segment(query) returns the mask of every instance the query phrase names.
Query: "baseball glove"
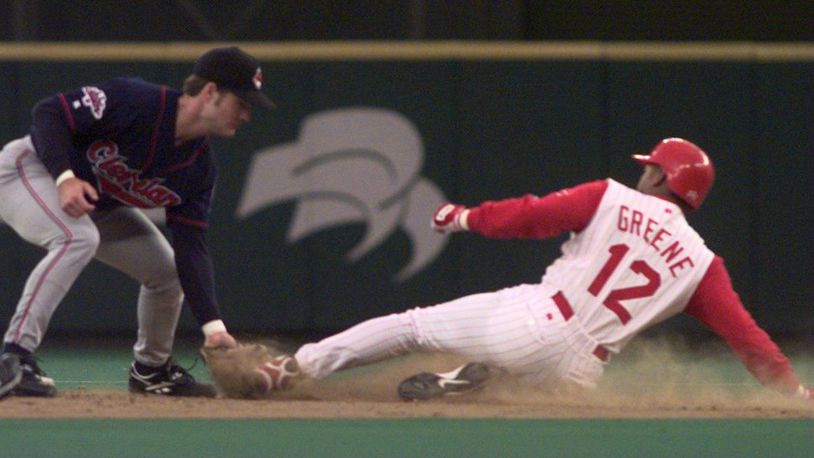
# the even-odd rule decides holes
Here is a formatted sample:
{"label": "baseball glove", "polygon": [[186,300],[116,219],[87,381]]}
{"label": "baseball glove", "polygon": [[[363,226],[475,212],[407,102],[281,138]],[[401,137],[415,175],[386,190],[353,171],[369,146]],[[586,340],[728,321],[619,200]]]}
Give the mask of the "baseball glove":
{"label": "baseball glove", "polygon": [[220,394],[225,397],[243,399],[260,399],[269,397],[274,391],[289,388],[294,380],[299,374],[299,369],[296,361],[293,357],[285,355],[277,356],[272,356],[267,347],[261,344],[239,345],[235,348],[201,348],[201,353],[214,383]]}

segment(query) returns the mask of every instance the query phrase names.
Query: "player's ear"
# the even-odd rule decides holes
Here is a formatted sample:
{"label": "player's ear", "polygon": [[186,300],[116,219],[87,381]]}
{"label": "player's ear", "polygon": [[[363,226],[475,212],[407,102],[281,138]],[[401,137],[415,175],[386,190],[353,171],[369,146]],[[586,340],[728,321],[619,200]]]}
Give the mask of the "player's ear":
{"label": "player's ear", "polygon": [[665,172],[659,167],[655,167],[656,170],[653,177],[654,182],[653,184],[655,188],[662,185],[666,185],[667,181],[667,176]]}
{"label": "player's ear", "polygon": [[637,185],[637,189],[647,194],[662,193],[664,192],[663,186],[666,182],[666,176],[659,166],[654,164],[647,164],[644,168],[643,172]]}
{"label": "player's ear", "polygon": [[204,96],[204,99],[208,101],[213,100],[216,96],[218,91],[218,87],[216,83],[210,81],[205,84],[201,92]]}

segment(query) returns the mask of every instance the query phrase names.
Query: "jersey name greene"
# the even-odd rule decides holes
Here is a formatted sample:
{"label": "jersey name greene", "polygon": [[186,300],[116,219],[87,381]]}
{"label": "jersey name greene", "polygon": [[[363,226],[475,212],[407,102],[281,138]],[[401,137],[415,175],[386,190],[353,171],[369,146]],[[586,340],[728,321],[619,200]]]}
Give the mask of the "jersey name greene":
{"label": "jersey name greene", "polygon": [[681,270],[693,267],[695,263],[691,257],[687,255],[681,256],[685,250],[680,239],[672,239],[673,234],[658,221],[638,210],[622,204],[618,207],[617,230],[641,237],[647,246],[651,247],[659,253],[659,258],[667,264],[668,270],[672,277],[676,278]]}

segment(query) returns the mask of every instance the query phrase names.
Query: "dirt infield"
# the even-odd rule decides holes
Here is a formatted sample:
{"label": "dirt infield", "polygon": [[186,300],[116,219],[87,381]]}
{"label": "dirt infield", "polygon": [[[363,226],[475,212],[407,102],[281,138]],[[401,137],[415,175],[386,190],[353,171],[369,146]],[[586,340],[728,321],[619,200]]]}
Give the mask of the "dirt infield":
{"label": "dirt infield", "polygon": [[251,401],[224,399],[172,399],[150,396],[135,395],[119,391],[67,391],[52,399],[12,398],[2,401],[2,418],[132,418],[136,419],[157,418],[214,419],[260,418],[288,418],[311,419],[343,418],[370,419],[395,418],[517,418],[521,419],[606,418],[726,418],[730,419],[751,418],[773,419],[814,418],[814,409],[775,399],[771,401],[754,399],[746,402],[678,402],[665,399],[638,399],[635,403],[623,400],[569,399],[519,399],[515,402],[490,398],[487,392],[464,399],[448,399],[441,401],[405,403],[397,400],[336,399],[310,400],[296,399]]}
{"label": "dirt infield", "polygon": [[354,369],[320,382],[303,381],[291,391],[280,393],[268,400],[184,399],[129,394],[124,390],[79,389],[62,391],[53,399],[10,397],[0,402],[0,418],[174,418],[207,419],[268,418],[362,418],[371,419],[394,418],[573,418],[577,419],[596,418],[768,418],[773,419],[814,418],[814,404],[787,398],[758,386],[753,380],[722,379],[719,370],[702,361],[693,366],[674,361],[663,348],[650,345],[636,349],[633,357],[619,362],[620,368],[608,373],[597,391],[573,393],[542,392],[505,377],[498,376],[482,391],[459,397],[427,402],[402,402],[395,394],[396,382],[419,370],[442,370],[460,362],[454,358],[435,356],[413,356],[370,368]]}
{"label": "dirt infield", "polygon": [[510,403],[470,399],[404,403],[399,401],[338,400],[276,400],[248,401],[221,399],[206,400],[172,399],[134,395],[123,392],[105,391],[69,391],[52,399],[10,398],[2,402],[2,418],[136,418],[236,419],[241,418],[289,418],[312,419],[343,418],[371,419],[394,418],[536,418],[544,419],[584,418],[769,418],[773,419],[814,418],[814,409],[805,409],[798,406],[757,404],[738,405],[729,403],[689,404],[653,401],[629,405],[613,402],[581,402],[574,399]]}

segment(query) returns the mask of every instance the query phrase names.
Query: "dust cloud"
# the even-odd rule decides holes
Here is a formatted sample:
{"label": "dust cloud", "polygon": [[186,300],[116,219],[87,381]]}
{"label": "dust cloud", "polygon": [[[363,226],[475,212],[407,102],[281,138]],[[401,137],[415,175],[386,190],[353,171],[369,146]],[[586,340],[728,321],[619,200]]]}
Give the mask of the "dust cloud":
{"label": "dust cloud", "polygon": [[[620,355],[616,355],[606,367],[604,376],[594,390],[531,386],[522,380],[497,371],[486,387],[478,392],[432,402],[470,403],[544,411],[556,416],[634,416],[647,417],[697,415],[746,417],[784,415],[814,417],[814,404],[787,397],[761,386],[745,369],[731,350],[720,344],[691,342],[680,335],[635,339]],[[401,380],[420,371],[439,372],[451,370],[466,361],[457,356],[433,354],[411,354],[380,363],[339,372],[321,381],[304,381],[292,391],[280,396],[284,399],[304,399],[330,401],[397,402],[396,387]]]}

